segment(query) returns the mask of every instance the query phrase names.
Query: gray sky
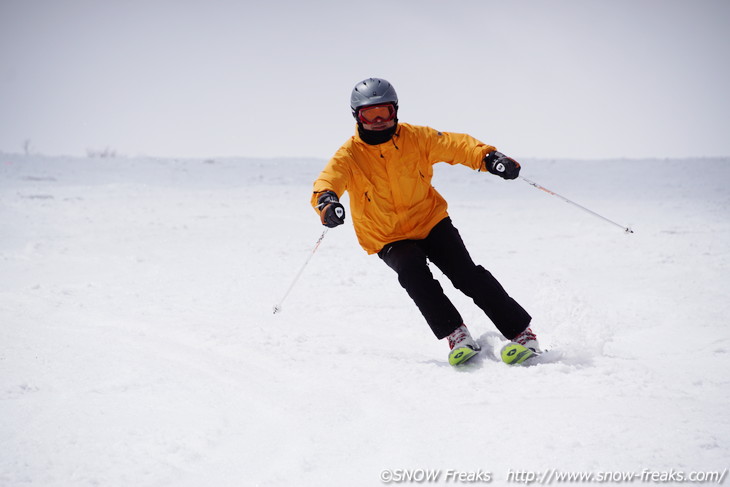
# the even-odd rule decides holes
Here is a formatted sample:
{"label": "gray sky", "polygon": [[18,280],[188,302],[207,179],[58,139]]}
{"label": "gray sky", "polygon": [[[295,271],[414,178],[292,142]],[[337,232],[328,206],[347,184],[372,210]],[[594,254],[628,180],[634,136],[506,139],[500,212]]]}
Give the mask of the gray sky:
{"label": "gray sky", "polygon": [[392,81],[400,97],[400,121],[470,134],[516,157],[563,157],[578,158],[730,156],[730,1],[724,0],[477,0],[263,1],[204,0],[0,0],[0,151],[21,152],[27,139],[35,153],[79,155],[108,147],[123,155],[199,157],[241,156],[262,157],[328,157],[355,131],[349,108],[349,92],[357,82],[372,75]]}

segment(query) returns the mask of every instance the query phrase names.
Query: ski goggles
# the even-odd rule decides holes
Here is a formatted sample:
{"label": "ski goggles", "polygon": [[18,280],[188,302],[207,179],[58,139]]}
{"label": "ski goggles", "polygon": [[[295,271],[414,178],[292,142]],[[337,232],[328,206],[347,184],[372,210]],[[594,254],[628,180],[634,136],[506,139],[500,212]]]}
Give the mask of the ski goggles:
{"label": "ski goggles", "polygon": [[394,119],[396,115],[396,111],[395,106],[391,103],[386,103],[388,104],[375,105],[363,107],[358,112],[358,120],[365,124],[372,124],[378,122],[388,122]]}

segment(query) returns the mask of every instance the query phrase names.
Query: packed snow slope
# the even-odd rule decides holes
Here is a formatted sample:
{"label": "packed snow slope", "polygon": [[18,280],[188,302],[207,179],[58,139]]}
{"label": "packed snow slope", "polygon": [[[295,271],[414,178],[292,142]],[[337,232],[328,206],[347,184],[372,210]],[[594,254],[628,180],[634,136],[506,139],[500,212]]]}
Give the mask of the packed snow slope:
{"label": "packed snow slope", "polygon": [[530,313],[543,347],[552,349],[543,364],[513,369],[497,360],[503,339],[479,309],[433,269],[485,351],[460,370],[447,365],[447,343],[436,340],[388,267],[359,248],[350,222],[329,231],[277,315],[272,313],[324,230],[309,204],[312,184],[325,160],[240,160],[80,159],[0,154],[0,486],[378,486],[384,471],[421,469],[489,472],[494,486],[517,480],[514,471],[560,472],[723,471],[730,456],[730,160],[523,160],[523,175],[632,229],[630,235],[519,180],[507,181],[460,166],[437,165],[433,184],[450,201],[450,213],[476,262],[486,266]]}

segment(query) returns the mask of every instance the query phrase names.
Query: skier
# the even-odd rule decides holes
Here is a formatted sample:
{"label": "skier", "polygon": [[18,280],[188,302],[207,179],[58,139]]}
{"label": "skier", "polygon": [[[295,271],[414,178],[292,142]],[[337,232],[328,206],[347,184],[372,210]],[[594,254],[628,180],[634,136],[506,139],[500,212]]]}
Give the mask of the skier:
{"label": "skier", "polygon": [[469,135],[437,131],[429,127],[400,123],[398,119],[398,98],[392,85],[384,79],[370,78],[356,84],[351,95],[352,114],[357,122],[357,133],[344,143],[331,159],[314,183],[312,204],[319,213],[323,225],[331,228],[345,223],[345,210],[338,198],[347,190],[350,196],[350,210],[358,241],[368,254],[376,254],[397,273],[399,282],[413,300],[438,340],[446,338],[450,348],[449,361],[453,366],[464,362],[477,353],[479,348],[457,311],[429,270],[427,259],[439,268],[461,292],[473,299],[506,338],[523,346],[527,356],[540,352],[536,336],[530,328],[531,317],[503,288],[488,270],[473,262],[458,232],[447,213],[447,203],[431,184],[434,163],[464,164],[478,171],[487,171],[506,179],[516,179],[520,170],[519,163]]}

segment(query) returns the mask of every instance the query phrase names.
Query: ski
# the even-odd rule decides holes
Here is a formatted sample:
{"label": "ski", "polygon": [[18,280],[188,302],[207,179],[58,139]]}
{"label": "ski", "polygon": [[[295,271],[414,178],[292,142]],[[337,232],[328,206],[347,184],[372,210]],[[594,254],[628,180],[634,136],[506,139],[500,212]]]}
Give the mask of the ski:
{"label": "ski", "polygon": [[541,354],[516,342],[508,342],[502,349],[500,354],[503,362],[509,365],[516,365],[521,364],[530,359],[538,356]]}

